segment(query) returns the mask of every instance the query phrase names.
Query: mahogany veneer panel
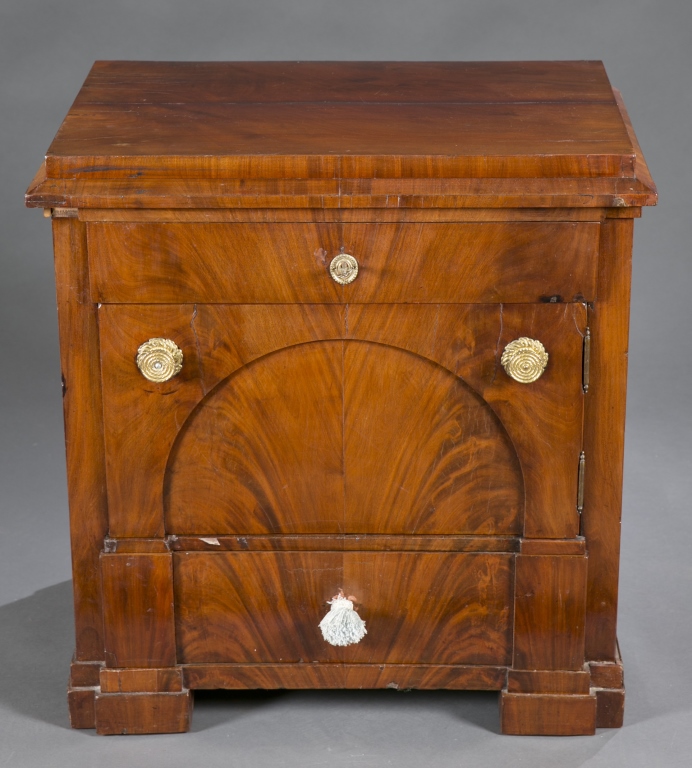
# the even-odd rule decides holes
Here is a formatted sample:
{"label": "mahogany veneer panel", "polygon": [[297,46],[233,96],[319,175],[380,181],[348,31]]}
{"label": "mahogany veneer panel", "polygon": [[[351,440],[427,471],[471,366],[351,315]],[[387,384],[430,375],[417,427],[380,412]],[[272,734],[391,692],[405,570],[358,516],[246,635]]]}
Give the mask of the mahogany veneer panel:
{"label": "mahogany veneer panel", "polygon": [[584,516],[584,532],[588,539],[591,558],[588,576],[586,643],[589,659],[596,661],[616,661],[616,632],[624,455],[624,444],[629,338],[629,310],[631,285],[633,221],[608,221],[601,227],[601,249],[603,256],[599,265],[599,279],[601,300],[589,310],[589,321],[593,330],[592,362],[594,371],[592,392],[586,403],[584,439],[584,449],[588,452],[591,469],[585,478],[584,498],[586,507],[593,512]]}
{"label": "mahogany veneer panel", "polygon": [[247,664],[196,664],[183,667],[185,685],[192,689],[312,689],[366,689],[389,688],[399,689],[500,690],[505,686],[507,673],[504,667],[475,665],[375,664],[354,663],[292,664]]}
{"label": "mahogany veneer panel", "polygon": [[569,736],[594,734],[596,727],[596,695],[511,694],[502,692],[501,697],[501,714],[502,732],[506,734],[523,735],[550,735]]}
{"label": "mahogany veneer panel", "polygon": [[[349,336],[405,349],[437,362],[462,378],[492,407],[507,431],[521,463],[525,493],[525,535],[534,538],[573,538],[579,533],[579,517],[576,510],[578,458],[581,444],[583,393],[581,383],[583,336],[586,325],[586,308],[580,304],[532,304],[477,307],[442,306],[424,307],[410,305],[393,310],[377,305],[348,306]],[[511,340],[522,336],[541,339],[552,355],[544,374],[530,386],[519,386],[505,374],[500,364],[500,352]]]}
{"label": "mahogany veneer panel", "polygon": [[512,693],[542,693],[577,694],[590,694],[591,677],[588,670],[573,671],[519,670],[508,670],[507,683],[507,692]]}
{"label": "mahogany veneer panel", "polygon": [[533,62],[312,62],[172,62],[96,61],[75,102],[79,106],[106,104],[157,104],[215,102],[251,103],[327,101],[331,102],[498,103],[549,101],[613,103],[613,93],[601,61]]}
{"label": "mahogany veneer panel", "polygon": [[[321,339],[340,338],[344,312],[340,307],[300,306],[267,307],[146,306],[118,307],[105,305],[100,308],[101,351],[104,374],[104,415],[109,424],[106,431],[110,534],[114,536],[161,536],[164,532],[164,475],[169,455],[178,432],[199,402],[225,378],[251,361],[278,349]],[[135,350],[145,339],[163,335],[173,338],[184,352],[185,364],[180,375],[160,386],[143,379],[134,363]]]}
{"label": "mahogany veneer panel", "polygon": [[[515,536],[486,536],[361,534],[293,535],[280,534],[271,536],[263,535],[229,536],[169,536],[165,541],[171,551],[329,551],[419,551],[442,552],[517,552],[520,548],[520,543]],[[116,541],[117,551],[130,551],[131,542],[160,540],[121,539]]]}
{"label": "mahogany veneer panel", "polygon": [[343,415],[342,380],[342,341],[309,343],[275,353],[245,367],[221,384],[198,406],[179,435],[168,461],[164,491],[167,530],[177,533],[230,533],[253,534],[276,532],[341,532],[344,528]]}
{"label": "mahogany veneer panel", "polygon": [[103,554],[101,558],[104,605],[105,655],[107,665],[111,667],[166,667],[176,664],[173,622],[173,592],[171,555],[149,554]]}
{"label": "mahogany veneer panel", "polygon": [[[93,300],[105,303],[264,303],[346,302],[359,303],[519,302],[591,300],[595,298],[599,227],[595,222],[569,223],[494,222],[458,224],[215,224],[98,223],[88,225]],[[356,257],[360,266],[356,282],[339,287],[328,275],[329,261],[343,249]]]}
{"label": "mahogany veneer panel", "polygon": [[[281,367],[306,354],[296,345],[321,339],[373,342],[370,358],[375,381],[389,359],[402,383],[411,371],[418,371],[418,390],[408,385],[408,403],[466,388],[421,361],[430,360],[458,377],[490,405],[502,427],[489,414],[483,417],[502,443],[504,429],[519,460],[525,492],[525,532],[532,537],[563,538],[578,534],[579,520],[575,504],[582,421],[581,360],[585,309],[581,304],[514,305],[350,306],[346,308],[319,306],[101,306],[100,320],[111,535],[140,537],[190,533],[199,535],[269,533],[277,523],[285,533],[297,533],[295,513],[285,516],[276,501],[291,490],[283,480],[267,497],[268,479],[290,471],[270,457],[273,451],[294,450],[304,440],[299,429],[285,449],[263,441],[262,433],[239,434],[227,447],[221,441],[225,429],[237,430],[238,420],[231,396],[225,419],[212,403],[241,378],[243,366],[256,359],[287,393],[274,396],[274,414],[283,414],[285,426],[299,413],[315,412],[307,393],[315,393],[321,376],[334,383],[334,373],[311,374],[304,391],[287,379],[279,381]],[[265,459],[246,466],[243,483],[265,507],[236,507],[244,526],[239,530],[225,514],[235,503],[214,478],[231,477],[207,449],[195,452],[196,438],[185,448],[185,431],[199,420],[200,439],[209,442],[205,424],[217,434],[215,444],[226,453],[239,440]],[[542,338],[552,357],[545,374],[529,388],[509,379],[499,365],[499,349],[521,335]],[[174,340],[185,353],[182,374],[159,386],[141,377],[133,360],[137,347],[146,339],[162,335]],[[367,466],[370,476],[387,477],[394,492],[403,467],[397,468],[397,456],[405,457],[406,432],[392,421],[377,441],[388,440],[392,452],[382,456],[375,445],[349,465],[363,483],[372,484],[360,467]],[[494,517],[479,522],[482,533],[518,532],[516,504],[506,484],[513,471],[506,460],[493,485],[484,480]],[[367,532],[355,519],[343,518],[343,496],[330,500],[317,517],[306,515],[301,531]],[[330,411],[326,397],[322,420],[333,414],[323,438],[326,455],[294,454],[301,462],[324,461],[338,449],[341,431],[339,408]],[[425,476],[419,466],[420,500],[404,502],[420,516],[437,491],[420,484]],[[377,393],[365,389],[352,407],[369,408],[368,397],[393,412],[377,385]],[[480,532],[469,526],[461,510],[453,530],[434,528],[434,517],[425,532],[464,533]],[[457,469],[453,462],[430,476],[434,483],[453,483]],[[195,454],[194,463],[184,468],[171,452],[177,438],[181,449]],[[373,519],[368,530],[396,532],[394,525]],[[273,419],[260,403],[246,418]],[[433,460],[441,447],[431,441],[424,452]],[[449,458],[464,455],[443,442],[443,454]],[[502,491],[507,507],[492,500],[490,491]],[[334,478],[324,477],[315,488],[334,488]],[[401,515],[399,532],[416,532]],[[346,421],[347,431],[356,435],[359,423]],[[288,509],[299,509],[298,496],[292,495]],[[358,453],[357,444],[346,441],[344,450]],[[429,375],[440,383],[435,390],[427,386]],[[308,496],[301,502],[315,511],[315,503]],[[417,427],[422,437],[427,427],[423,418]],[[470,392],[465,397],[477,406],[480,401]],[[414,353],[407,361],[396,349]],[[497,457],[508,455],[497,443]],[[185,502],[174,500],[178,491]],[[304,486],[298,476],[296,490]]]}
{"label": "mahogany veneer panel", "polygon": [[68,690],[68,702],[70,721],[70,726],[75,729],[93,729],[95,726],[95,695],[96,689],[92,688],[72,688]]}
{"label": "mahogany veneer panel", "polygon": [[179,733],[189,730],[191,720],[192,696],[190,690],[178,693],[149,693],[97,694],[95,701],[96,732],[102,735],[132,734]]}
{"label": "mahogany veneer panel", "polygon": [[276,532],[435,533],[518,534],[523,528],[523,484],[520,466],[509,438],[491,409],[463,382],[444,369],[409,353],[355,341],[307,344],[267,356],[227,380],[199,405],[179,435],[168,463],[165,494],[167,530],[177,533],[226,533],[255,534]]}
{"label": "mahogany veneer panel", "polygon": [[514,644],[514,668],[528,670],[581,670],[584,664],[584,638],[587,561],[586,557],[564,556],[531,556],[521,555],[516,558],[516,588]]}
{"label": "mahogany veneer panel", "polygon": [[359,342],[344,343],[343,355],[344,395],[344,444],[343,448],[345,488],[344,526],[347,532],[429,534],[437,533],[518,534],[523,531],[524,493],[521,466],[509,436],[494,412],[467,384],[444,368],[401,350]]}
{"label": "mahogany veneer panel", "polygon": [[99,682],[101,693],[154,692],[179,692],[183,690],[183,681],[180,667],[170,667],[169,668],[123,669],[101,668]]}
{"label": "mahogany veneer panel", "polygon": [[[504,665],[511,661],[512,554],[365,553],[235,552],[211,553],[174,553],[175,573],[176,631],[179,663],[258,662],[354,662]],[[360,616],[366,621],[368,635],[358,644],[340,648],[325,644],[317,625],[329,608],[327,602],[341,589],[357,598]]]}
{"label": "mahogany veneer panel", "polygon": [[108,530],[108,518],[99,355],[98,312],[89,297],[86,229],[85,225],[75,220],[55,220],[53,238],[60,341],[62,385],[66,451],[67,487],[70,506],[70,521],[73,586],[75,606],[76,660],[102,660],[104,647],[99,555],[104,537]]}
{"label": "mahogany veneer panel", "polygon": [[529,63],[513,70],[506,64],[428,63],[414,72],[416,65],[384,62],[352,64],[283,63],[203,65],[192,63],[156,64],[156,75],[147,64],[124,64],[124,80],[116,82],[118,63],[97,65],[48,150],[46,167],[49,178],[88,172],[90,177],[153,173],[181,176],[277,177],[465,176],[469,177],[612,176],[634,175],[634,149],[601,63],[563,63],[554,69],[547,63]]}
{"label": "mahogany veneer panel", "polygon": [[[520,178],[543,177],[626,177],[634,175],[634,152],[616,104],[583,103],[578,106],[544,102],[535,104],[385,104],[321,103],[132,105],[124,111],[120,105],[72,106],[46,156],[46,170],[49,178],[89,173],[89,178],[133,175],[189,177],[325,178],[416,177]],[[598,135],[598,152],[593,146]]]}

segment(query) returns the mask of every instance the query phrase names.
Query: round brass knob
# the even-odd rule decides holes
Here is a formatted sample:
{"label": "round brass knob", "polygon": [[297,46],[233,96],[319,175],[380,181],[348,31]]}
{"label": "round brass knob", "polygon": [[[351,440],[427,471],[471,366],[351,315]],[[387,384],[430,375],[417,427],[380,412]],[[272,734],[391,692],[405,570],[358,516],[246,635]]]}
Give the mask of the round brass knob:
{"label": "round brass knob", "polygon": [[173,341],[163,338],[152,338],[142,344],[138,349],[136,363],[143,376],[150,381],[157,383],[162,383],[176,376],[182,370],[183,353]]}
{"label": "round brass knob", "polygon": [[340,253],[331,262],[329,267],[332,278],[338,283],[342,285],[348,284],[354,281],[358,274],[358,262],[352,255],[345,253]]}
{"label": "round brass knob", "polygon": [[549,355],[540,341],[524,337],[511,341],[505,348],[501,358],[501,363],[508,376],[521,383],[532,383],[541,377],[548,363]]}

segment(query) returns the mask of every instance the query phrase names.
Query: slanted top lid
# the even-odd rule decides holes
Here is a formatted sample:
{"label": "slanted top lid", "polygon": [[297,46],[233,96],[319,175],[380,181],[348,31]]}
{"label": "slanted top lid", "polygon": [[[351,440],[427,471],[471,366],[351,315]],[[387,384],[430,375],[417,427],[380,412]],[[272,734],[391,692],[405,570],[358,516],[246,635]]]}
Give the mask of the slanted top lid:
{"label": "slanted top lid", "polygon": [[46,155],[45,180],[265,179],[637,179],[643,162],[601,62],[405,62],[171,62],[96,62]]}

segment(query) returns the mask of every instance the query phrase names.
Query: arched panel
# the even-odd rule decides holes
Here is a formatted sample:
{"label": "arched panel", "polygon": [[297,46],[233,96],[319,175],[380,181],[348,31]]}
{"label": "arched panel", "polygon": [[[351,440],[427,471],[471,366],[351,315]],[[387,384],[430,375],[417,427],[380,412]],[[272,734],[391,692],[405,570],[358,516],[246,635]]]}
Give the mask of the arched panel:
{"label": "arched panel", "polygon": [[197,406],[180,433],[169,460],[164,485],[165,530],[172,533],[251,534],[309,532],[330,533],[343,531],[343,464],[342,341],[304,344],[275,352],[245,366],[223,382]]}
{"label": "arched panel", "polygon": [[179,534],[378,533],[516,534],[522,530],[523,484],[518,460],[502,425],[487,404],[460,379],[438,365],[405,350],[359,341],[323,341],[277,351],[245,367],[223,382],[199,404],[179,435],[169,461],[164,488],[166,531]]}
{"label": "arched panel", "polygon": [[520,465],[505,430],[489,406],[464,381],[435,363],[398,348],[354,341],[345,343],[345,426],[344,459],[346,483],[346,532],[429,534],[437,533],[497,535],[522,532],[523,485]]}

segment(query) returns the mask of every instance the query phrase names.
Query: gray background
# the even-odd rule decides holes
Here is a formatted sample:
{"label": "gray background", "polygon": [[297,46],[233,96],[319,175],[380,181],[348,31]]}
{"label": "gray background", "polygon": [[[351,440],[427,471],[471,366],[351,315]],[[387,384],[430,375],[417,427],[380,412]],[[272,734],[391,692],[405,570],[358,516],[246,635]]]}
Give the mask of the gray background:
{"label": "gray background", "polygon": [[[170,0],[2,0],[0,7],[0,113],[2,165],[0,259],[0,766],[216,766],[355,766],[486,765],[670,767],[692,764],[691,597],[690,431],[692,414],[688,396],[692,372],[688,296],[692,283],[689,266],[691,149],[692,4],[687,0],[354,0]],[[635,228],[635,242],[619,631],[628,691],[625,728],[588,738],[524,738],[499,736],[494,693],[286,692],[199,695],[190,735],[106,738],[68,729],[64,691],[72,645],[70,572],[56,321],[49,222],[22,207],[22,195],[94,59],[98,59],[429,59],[603,59],[612,81],[623,94],[661,196],[660,208],[647,209]]]}

